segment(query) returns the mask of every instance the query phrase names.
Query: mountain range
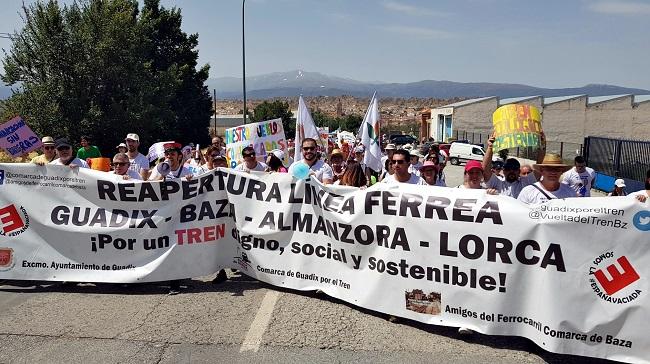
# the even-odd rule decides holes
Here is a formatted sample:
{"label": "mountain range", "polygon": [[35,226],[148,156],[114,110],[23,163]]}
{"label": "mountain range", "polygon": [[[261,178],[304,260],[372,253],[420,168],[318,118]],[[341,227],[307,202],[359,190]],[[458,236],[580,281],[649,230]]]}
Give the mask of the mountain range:
{"label": "mountain range", "polygon": [[[572,88],[543,88],[520,84],[474,82],[466,83],[447,81],[426,80],[407,83],[364,82],[355,80],[299,70],[280,72],[246,77],[248,99],[266,99],[276,97],[296,97],[301,94],[306,97],[319,96],[335,96],[348,95],[358,97],[370,97],[375,90],[380,97],[409,98],[435,98],[446,99],[456,97],[466,98],[492,96],[507,97],[515,97],[539,95],[546,97],[586,94],[590,96],[599,96],[625,94],[650,94],[649,90],[617,86],[613,85],[593,84]],[[212,95],[212,89],[216,89],[218,99],[242,99],[242,79],[235,77],[208,78],[207,85]],[[0,100],[8,97],[12,94],[7,86],[0,86]]]}

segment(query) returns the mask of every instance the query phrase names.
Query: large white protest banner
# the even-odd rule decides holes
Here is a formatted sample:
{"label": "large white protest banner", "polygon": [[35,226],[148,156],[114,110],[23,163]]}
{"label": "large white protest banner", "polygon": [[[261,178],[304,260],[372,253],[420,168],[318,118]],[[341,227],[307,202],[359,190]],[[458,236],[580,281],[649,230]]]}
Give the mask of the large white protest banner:
{"label": "large white protest banner", "polygon": [[226,146],[226,156],[230,166],[234,167],[238,164],[243,162],[243,158],[241,153],[242,149],[248,146],[252,146],[256,153],[256,157],[258,161],[264,161],[267,154],[273,150],[279,149],[285,152],[285,157],[284,164],[286,165],[288,161],[287,150],[288,146],[283,127],[282,121],[280,118],[271,120],[254,123],[250,123],[232,128],[226,129],[224,135]]}
{"label": "large white protest banner", "polygon": [[379,184],[365,190],[321,185],[316,181],[295,181],[289,174],[250,174],[218,169],[188,181],[183,179],[149,183],[125,181],[106,173],[55,166],[0,164],[2,179],[0,187],[0,279],[55,280],[94,282],[142,282],[185,278],[213,273],[222,266],[230,266],[258,279],[285,288],[322,291],[354,305],[431,324],[467,327],[486,334],[524,336],[548,351],[632,362],[650,362],[650,342],[645,326],[650,319],[650,302],[648,298],[650,206],[629,197],[554,200],[532,208],[507,197],[486,195],[483,191],[406,185],[386,186]]}

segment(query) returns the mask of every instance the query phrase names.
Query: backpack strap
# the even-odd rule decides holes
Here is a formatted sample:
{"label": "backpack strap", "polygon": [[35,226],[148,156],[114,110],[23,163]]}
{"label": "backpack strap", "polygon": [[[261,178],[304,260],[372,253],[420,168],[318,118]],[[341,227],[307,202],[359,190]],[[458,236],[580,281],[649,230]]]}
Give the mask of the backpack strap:
{"label": "backpack strap", "polygon": [[554,199],[557,197],[552,197],[537,185],[537,183],[532,184],[532,186],[538,190],[545,196],[550,200],[550,199]]}

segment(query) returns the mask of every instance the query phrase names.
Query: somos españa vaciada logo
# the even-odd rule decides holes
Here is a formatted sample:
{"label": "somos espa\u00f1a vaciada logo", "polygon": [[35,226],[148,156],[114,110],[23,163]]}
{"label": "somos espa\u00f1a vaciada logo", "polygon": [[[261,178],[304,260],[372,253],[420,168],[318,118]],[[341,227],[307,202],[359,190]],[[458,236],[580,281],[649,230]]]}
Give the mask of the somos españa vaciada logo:
{"label": "somos espa\u00f1a vaciada logo", "polygon": [[590,285],[595,294],[604,301],[616,304],[626,304],[630,303],[639,297],[643,293],[639,288],[640,275],[637,272],[632,264],[625,255],[619,256],[612,251],[601,254],[593,260],[588,272]]}
{"label": "somos espa\u00f1a vaciada logo", "polygon": [[0,208],[0,235],[3,236],[11,236],[10,237],[18,235],[24,232],[29,226],[29,217],[24,207],[20,206],[20,213],[14,204]]}
{"label": "somos espa\u00f1a vaciada logo", "polygon": [[13,249],[5,247],[0,247],[0,271],[6,271],[12,269],[14,265],[13,250]]}

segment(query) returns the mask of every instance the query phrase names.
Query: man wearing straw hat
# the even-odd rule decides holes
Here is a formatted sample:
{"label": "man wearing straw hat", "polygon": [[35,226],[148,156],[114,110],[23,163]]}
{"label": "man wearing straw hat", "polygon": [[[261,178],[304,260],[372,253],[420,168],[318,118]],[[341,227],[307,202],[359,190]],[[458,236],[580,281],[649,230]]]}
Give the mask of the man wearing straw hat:
{"label": "man wearing straw hat", "polygon": [[564,164],[560,155],[556,154],[546,154],[541,163],[533,165],[534,170],[539,171],[542,177],[540,181],[528,186],[524,187],[518,196],[518,200],[528,204],[540,204],[552,199],[558,199],[578,197],[577,192],[567,185],[560,183],[561,174],[572,168],[570,165]]}
{"label": "man wearing straw hat", "polygon": [[46,136],[42,138],[42,148],[43,154],[33,158],[30,163],[41,165],[47,164],[53,161],[56,157],[56,150],[55,143],[54,139],[50,136]]}

